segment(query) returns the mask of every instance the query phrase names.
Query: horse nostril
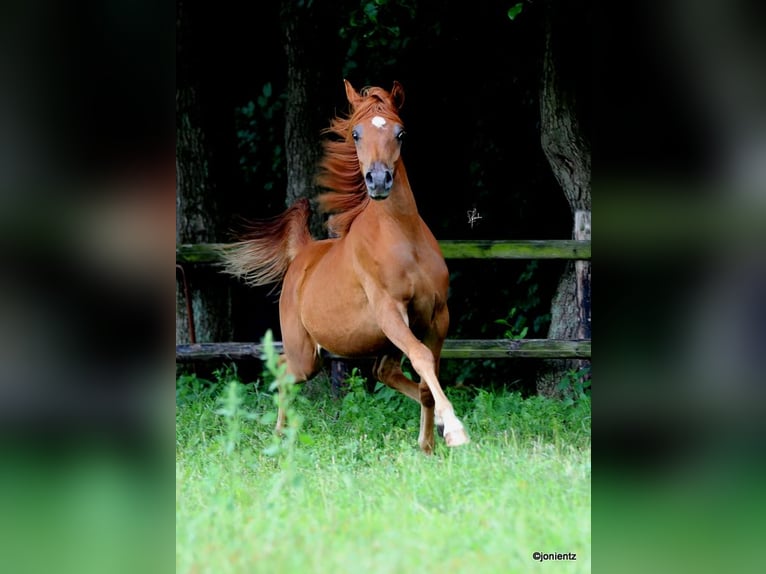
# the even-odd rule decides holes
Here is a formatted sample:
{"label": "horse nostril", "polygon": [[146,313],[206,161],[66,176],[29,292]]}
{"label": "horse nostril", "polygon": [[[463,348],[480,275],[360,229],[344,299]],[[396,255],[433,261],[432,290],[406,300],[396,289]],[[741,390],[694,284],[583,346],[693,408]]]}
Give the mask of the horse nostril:
{"label": "horse nostril", "polygon": [[390,184],[392,181],[392,176],[390,172],[386,170],[385,175],[385,182],[386,184]]}
{"label": "horse nostril", "polygon": [[373,184],[373,179],[372,174],[371,172],[367,172],[365,179],[368,184],[371,185]]}

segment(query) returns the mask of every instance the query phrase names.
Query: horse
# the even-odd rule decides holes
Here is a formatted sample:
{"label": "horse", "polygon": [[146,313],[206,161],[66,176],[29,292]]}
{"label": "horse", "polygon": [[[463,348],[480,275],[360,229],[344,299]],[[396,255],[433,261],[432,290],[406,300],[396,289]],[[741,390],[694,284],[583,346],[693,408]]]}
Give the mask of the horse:
{"label": "horse", "polygon": [[[323,133],[335,136],[325,139],[316,182],[327,191],[316,197],[321,211],[328,214],[329,239],[314,240],[309,233],[310,202],[306,199],[299,200],[278,217],[254,223],[247,232],[227,248],[224,259],[225,270],[252,285],[280,284],[279,313],[287,372],[299,383],[308,380],[319,371],[321,348],[347,358],[375,356],[372,374],[380,381],[418,402],[421,407],[418,445],[426,455],[434,451],[434,422],[450,448],[471,442],[438,379],[440,355],[450,322],[447,301],[449,281],[448,269],[436,239],[419,214],[400,152],[406,134],[399,112],[404,102],[404,89],[396,80],[390,92],[380,87],[367,87],[358,92],[347,80],[343,80],[350,112],[333,118]],[[400,367],[403,353],[421,379],[418,384],[406,377]],[[277,431],[285,425],[285,414],[280,407],[277,419]]]}

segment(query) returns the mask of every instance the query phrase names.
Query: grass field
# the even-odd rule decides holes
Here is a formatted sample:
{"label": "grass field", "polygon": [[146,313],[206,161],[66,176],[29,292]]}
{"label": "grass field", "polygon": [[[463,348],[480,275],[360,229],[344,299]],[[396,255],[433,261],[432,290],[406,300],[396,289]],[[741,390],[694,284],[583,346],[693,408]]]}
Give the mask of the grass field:
{"label": "grass field", "polygon": [[[570,405],[538,397],[522,399],[517,393],[448,388],[448,393],[473,442],[457,449],[448,449],[438,437],[434,456],[424,456],[417,448],[419,406],[382,385],[373,396],[365,393],[359,380],[352,381],[350,391],[341,401],[307,388],[292,396],[290,427],[281,439],[272,433],[275,411],[273,395],[265,383],[241,384],[232,372],[220,372],[216,384],[209,385],[190,375],[177,379],[176,456],[176,545],[177,573],[347,573],[472,572],[591,572],[590,486],[590,398],[582,397]],[[532,553],[575,553],[575,560],[536,562]]]}

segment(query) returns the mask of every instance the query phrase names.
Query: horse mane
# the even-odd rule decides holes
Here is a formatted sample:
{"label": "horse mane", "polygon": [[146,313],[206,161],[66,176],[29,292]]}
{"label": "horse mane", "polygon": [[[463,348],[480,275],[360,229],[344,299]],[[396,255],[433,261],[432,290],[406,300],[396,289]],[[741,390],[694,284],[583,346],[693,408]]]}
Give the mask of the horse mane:
{"label": "horse mane", "polygon": [[319,164],[319,172],[316,179],[319,186],[331,190],[318,196],[317,200],[320,211],[331,214],[326,225],[331,236],[342,237],[346,235],[354,219],[363,211],[370,201],[357,156],[355,144],[351,136],[352,128],[368,116],[379,115],[395,121],[399,121],[397,108],[388,92],[378,87],[366,87],[360,92],[363,98],[347,115],[333,117],[329,127],[323,130],[322,134],[330,134],[337,137],[323,141],[324,155]]}

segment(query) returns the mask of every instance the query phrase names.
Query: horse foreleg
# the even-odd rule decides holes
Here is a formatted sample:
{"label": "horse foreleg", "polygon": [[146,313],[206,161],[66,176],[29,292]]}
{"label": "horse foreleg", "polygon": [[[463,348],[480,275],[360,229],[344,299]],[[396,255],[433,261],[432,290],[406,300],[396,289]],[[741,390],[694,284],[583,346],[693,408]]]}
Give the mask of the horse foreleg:
{"label": "horse foreleg", "polygon": [[[403,303],[389,299],[378,306],[376,315],[380,326],[387,338],[409,358],[412,365],[421,378],[421,386],[424,382],[433,399],[436,417],[442,421],[444,426],[444,437],[448,446],[458,446],[470,442],[462,424],[456,416],[452,405],[444,393],[438,380],[436,362],[433,352],[427,346],[417,339],[409,329],[406,308]],[[423,419],[425,415],[421,411],[421,430],[423,427]]]}

